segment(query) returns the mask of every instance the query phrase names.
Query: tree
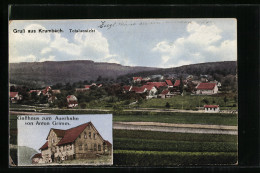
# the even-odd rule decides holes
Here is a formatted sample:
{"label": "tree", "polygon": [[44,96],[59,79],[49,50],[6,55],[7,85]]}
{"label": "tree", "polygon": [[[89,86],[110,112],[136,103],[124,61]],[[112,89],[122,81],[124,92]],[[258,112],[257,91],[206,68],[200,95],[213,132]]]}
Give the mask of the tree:
{"label": "tree", "polygon": [[226,96],[224,97],[225,107],[228,100]]}
{"label": "tree", "polygon": [[167,101],[165,106],[168,110],[170,107],[170,105]]}
{"label": "tree", "polygon": [[202,101],[206,104],[210,103],[209,102],[208,100],[204,98]]}
{"label": "tree", "polygon": [[83,110],[84,109],[86,108],[86,104],[85,103],[81,103],[80,106]]}

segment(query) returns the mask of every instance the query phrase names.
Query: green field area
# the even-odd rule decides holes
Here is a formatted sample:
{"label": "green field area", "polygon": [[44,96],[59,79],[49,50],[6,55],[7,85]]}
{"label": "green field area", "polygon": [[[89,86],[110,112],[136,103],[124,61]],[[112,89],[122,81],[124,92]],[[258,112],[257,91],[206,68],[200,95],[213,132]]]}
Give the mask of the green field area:
{"label": "green field area", "polygon": [[200,134],[178,133],[157,132],[147,131],[116,130],[115,130],[113,130],[114,144],[114,165],[127,166],[127,165],[136,166],[165,166],[188,165],[222,164],[235,164],[237,161],[237,136],[227,135]]}
{"label": "green field area", "polygon": [[[165,108],[167,101],[170,105],[170,108],[178,109],[193,110],[197,110],[198,106],[202,108],[205,104],[219,105],[221,110],[225,110],[227,109],[232,110],[236,110],[237,108],[237,100],[236,102],[234,98],[235,94],[230,94],[228,95],[214,95],[210,96],[202,95],[204,96],[198,95],[187,95],[185,96],[177,95],[173,97],[169,98],[162,99],[158,98],[159,99],[154,99],[144,100],[139,106],[139,107],[144,108]],[[225,96],[226,96],[227,100],[225,104],[224,99]]]}
{"label": "green field area", "polygon": [[153,112],[153,114],[149,115],[114,115],[113,117],[113,121],[120,121],[131,122],[135,121],[142,122],[160,122],[167,123],[188,124],[197,124],[226,125],[237,125],[237,114],[225,114],[217,113],[219,114],[201,113],[202,114],[196,113],[190,113],[170,112],[163,112],[157,113]]}

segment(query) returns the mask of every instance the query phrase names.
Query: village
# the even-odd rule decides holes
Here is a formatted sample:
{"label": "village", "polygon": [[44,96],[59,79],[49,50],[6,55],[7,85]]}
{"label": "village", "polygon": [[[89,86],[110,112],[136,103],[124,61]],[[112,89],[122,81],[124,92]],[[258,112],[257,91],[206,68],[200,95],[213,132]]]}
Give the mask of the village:
{"label": "village", "polygon": [[[168,75],[152,75],[148,76],[139,76],[129,77],[127,82],[109,81],[100,77],[95,81],[81,81],[73,84],[67,83],[64,85],[59,83],[52,86],[47,86],[43,89],[31,89],[24,86],[10,86],[10,101],[11,105],[16,104],[39,105],[45,105],[46,107],[57,108],[77,109],[94,108],[110,108],[114,109],[127,108],[155,108],[163,102],[165,104],[160,106],[170,109],[168,108],[195,110],[203,110],[209,113],[220,112],[222,108],[236,111],[237,107],[236,103],[237,101],[236,95],[227,89],[227,83],[223,88],[220,81],[215,80],[209,75],[199,75],[201,76],[186,75],[186,77],[175,77]],[[188,99],[186,98],[194,100],[187,103],[182,101],[181,105],[177,100]]]}

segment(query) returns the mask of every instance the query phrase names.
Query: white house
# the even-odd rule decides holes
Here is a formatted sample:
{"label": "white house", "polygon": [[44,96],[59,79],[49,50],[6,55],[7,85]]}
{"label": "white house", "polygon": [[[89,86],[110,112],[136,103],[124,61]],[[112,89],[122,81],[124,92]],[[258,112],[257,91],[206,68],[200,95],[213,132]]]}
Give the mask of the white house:
{"label": "white house", "polygon": [[22,99],[22,96],[17,93],[19,92],[12,92],[8,93],[10,94],[10,101],[13,103],[17,103],[17,101]]}
{"label": "white house", "polygon": [[204,108],[205,112],[212,113],[218,113],[220,111],[219,106],[220,105],[204,105]]}
{"label": "white house", "polygon": [[77,98],[73,95],[71,95],[67,96],[67,98],[68,108],[72,108],[78,106]]}
{"label": "white house", "polygon": [[201,95],[208,95],[217,94],[218,92],[218,87],[216,83],[200,83],[196,86],[197,92],[196,90],[196,94]]}
{"label": "white house", "polygon": [[156,93],[157,95],[157,91],[156,87],[155,87],[151,85],[143,85],[143,88],[147,88],[146,89],[148,93],[148,96],[147,94],[146,99],[157,98],[157,97]]}

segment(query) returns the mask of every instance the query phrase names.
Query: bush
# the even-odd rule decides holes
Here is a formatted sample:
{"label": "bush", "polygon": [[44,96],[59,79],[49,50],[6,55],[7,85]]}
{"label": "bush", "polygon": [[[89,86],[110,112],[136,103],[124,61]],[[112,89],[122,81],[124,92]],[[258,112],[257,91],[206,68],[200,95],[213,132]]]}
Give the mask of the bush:
{"label": "bush", "polygon": [[81,103],[80,106],[80,108],[85,109],[87,105],[85,103]]}
{"label": "bush", "polygon": [[165,106],[165,107],[169,109],[170,107],[170,105],[168,101]]}

